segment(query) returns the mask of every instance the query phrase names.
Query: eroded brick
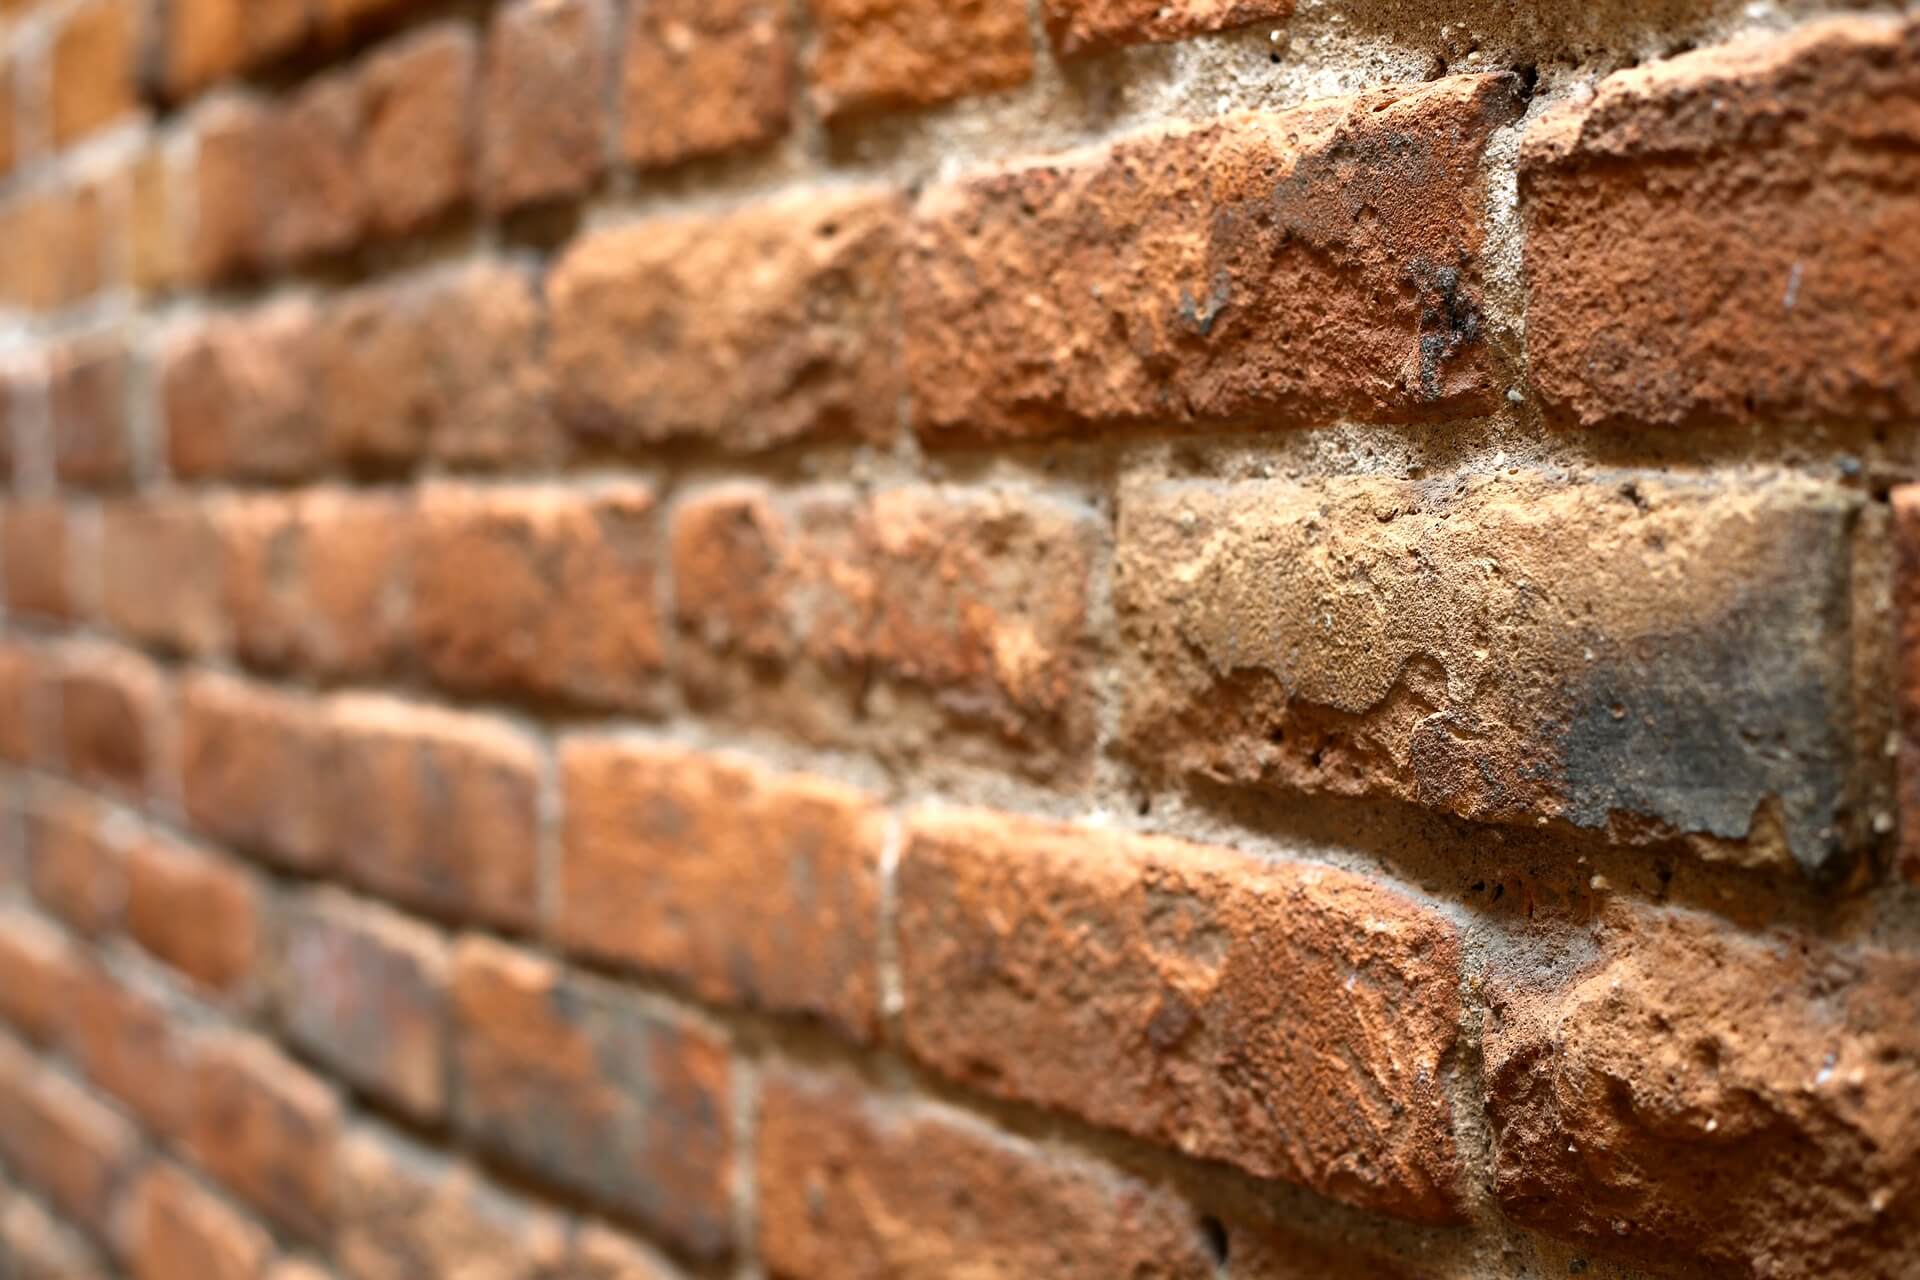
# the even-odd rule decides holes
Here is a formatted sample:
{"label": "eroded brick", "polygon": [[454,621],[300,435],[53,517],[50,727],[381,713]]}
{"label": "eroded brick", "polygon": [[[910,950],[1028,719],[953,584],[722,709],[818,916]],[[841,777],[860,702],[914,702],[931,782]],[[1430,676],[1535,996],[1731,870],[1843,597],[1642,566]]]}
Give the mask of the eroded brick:
{"label": "eroded brick", "polygon": [[325,420],[316,396],[316,310],[311,300],[294,298],[242,312],[224,314],[171,335],[162,351],[159,373],[169,467],[178,478],[294,479],[320,469],[329,458]]}
{"label": "eroded brick", "polygon": [[313,77],[288,100],[276,123],[277,151],[274,165],[279,191],[271,209],[266,235],[268,255],[276,261],[299,261],[348,249],[358,241],[367,220],[366,201],[360,170],[363,124],[361,87],[356,77],[344,72]]}
{"label": "eroded brick", "polygon": [[1054,48],[1063,56],[1142,43],[1174,41],[1265,20],[1280,20],[1291,16],[1296,0],[1070,0],[1044,0],[1045,24]]}
{"label": "eroded brick", "polygon": [[793,37],[787,6],[766,0],[655,0],[630,12],[620,70],[621,148],[626,158],[641,167],[655,168],[773,141],[788,132],[794,75]]}
{"label": "eroded brick", "polygon": [[612,66],[614,15],[606,0],[518,0],[495,15],[488,41],[482,107],[482,188],[490,206],[501,209],[577,194],[589,188],[601,172],[608,144],[605,120]]}
{"label": "eroded brick", "polygon": [[1018,85],[1030,79],[1033,63],[1026,0],[808,0],[814,38],[808,73],[814,105],[830,121],[864,111],[922,106]]}
{"label": "eroded brick", "polygon": [[473,184],[474,152],[472,125],[478,58],[474,34],[463,26],[438,25],[410,35],[378,51],[362,70],[365,121],[361,168],[373,226],[383,234],[401,235],[419,231],[449,215],[467,200]]}

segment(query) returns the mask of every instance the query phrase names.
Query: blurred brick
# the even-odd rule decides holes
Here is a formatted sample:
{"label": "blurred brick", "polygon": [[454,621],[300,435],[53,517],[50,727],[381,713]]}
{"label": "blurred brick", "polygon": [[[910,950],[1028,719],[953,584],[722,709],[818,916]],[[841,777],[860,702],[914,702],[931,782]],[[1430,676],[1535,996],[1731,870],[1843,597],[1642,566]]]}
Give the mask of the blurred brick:
{"label": "blurred brick", "polygon": [[133,459],[128,412],[129,361],[124,347],[114,338],[99,337],[76,340],[57,349],[49,362],[48,403],[56,475],[64,484],[97,488],[122,486],[132,478]]}
{"label": "blurred brick", "polygon": [[582,192],[592,185],[602,168],[608,143],[606,122],[615,16],[607,0],[519,0],[496,13],[489,34],[483,90],[481,186],[490,207],[505,209]]}
{"label": "blurred brick", "polygon": [[195,278],[201,283],[217,283],[251,272],[265,264],[273,195],[268,177],[276,160],[275,118],[266,104],[247,98],[225,97],[203,110],[196,119],[195,233],[190,257]]}
{"label": "blurred brick", "polygon": [[162,760],[162,718],[166,712],[168,691],[159,667],[131,650],[82,643],[66,645],[58,653],[54,678],[60,712],[60,750],[65,772],[76,781],[101,787],[136,803],[147,799]]}
{"label": "blurred brick", "polygon": [[336,1146],[343,1109],[333,1089],[256,1036],[222,1034],[202,1039],[193,1052],[193,1099],[189,1143],[194,1159],[215,1179],[290,1232],[314,1243],[327,1241],[334,1223]]}
{"label": "blurred brick", "polygon": [[628,161],[652,168],[771,142],[787,132],[794,81],[794,41],[787,6],[772,0],[654,0],[630,13],[621,66],[621,148]]}
{"label": "blurred brick", "polygon": [[217,856],[156,834],[135,841],[125,857],[127,933],[150,954],[210,992],[233,993],[244,987],[257,973],[265,943],[267,905],[258,884],[240,868]]}
{"label": "blurred brick", "polygon": [[71,1005],[83,972],[80,952],[58,928],[34,914],[15,908],[0,908],[0,1017],[18,1033],[42,1047],[63,1043],[71,1017]]}
{"label": "blurred brick", "polygon": [[275,171],[279,182],[269,221],[267,253],[276,261],[295,262],[348,249],[357,244],[367,219],[367,203],[360,167],[363,142],[362,93],[358,78],[338,71],[309,79],[292,95],[277,121]]}
{"label": "blurred brick", "polygon": [[171,1141],[185,1141],[192,1102],[192,1084],[185,1044],[185,1031],[176,1011],[153,994],[94,966],[76,976],[69,1018],[68,1041],[73,1057],[92,1083],[127,1106],[153,1135]]}
{"label": "blurred brick", "polygon": [[1055,50],[1064,57],[1136,44],[1175,41],[1260,21],[1280,21],[1292,16],[1296,0],[1044,0],[1043,8],[1047,30]]}
{"label": "blurred brick", "polygon": [[24,821],[29,883],[39,904],[78,933],[91,937],[107,933],[118,927],[126,898],[125,859],[130,832],[90,795],[49,786],[37,789]]}
{"label": "blurred brick", "polygon": [[7,612],[59,622],[71,622],[76,616],[76,588],[71,545],[78,537],[69,538],[75,522],[70,508],[52,500],[21,499],[7,502],[0,510],[0,556],[2,560]]}
{"label": "blurred brick", "polygon": [[315,391],[317,316],[312,301],[292,298],[194,323],[167,336],[158,361],[169,466],[176,478],[291,479],[319,470],[329,458],[325,424]]}
{"label": "blurred brick", "polygon": [[815,39],[808,71],[814,105],[829,121],[861,112],[922,106],[1022,84],[1032,75],[1032,42],[1024,0],[808,0]]}
{"label": "blurred brick", "polygon": [[0,1039],[0,1114],[7,1116],[0,1128],[0,1157],[11,1171],[39,1190],[63,1217],[78,1224],[97,1239],[108,1238],[116,1193],[139,1153],[139,1134],[128,1121],[64,1077],[40,1067],[9,1040]]}
{"label": "blurred brick", "polygon": [[106,503],[101,512],[99,617],[123,638],[166,652],[199,656],[213,655],[224,646],[225,627],[220,598],[221,549],[215,522],[203,501],[182,497],[159,497]]}
{"label": "blurred brick", "polygon": [[473,185],[474,147],[471,124],[476,97],[477,52],[475,36],[464,27],[444,25],[417,32],[377,51],[363,70],[365,129],[362,152],[362,174],[374,227],[385,235],[416,232],[440,220],[466,201]]}
{"label": "blurred brick", "polygon": [[134,1280],[257,1280],[272,1254],[272,1241],[263,1229],[194,1183],[185,1173],[171,1166],[157,1164],[141,1181],[132,1196],[129,1233]]}
{"label": "blurred brick", "polygon": [[218,675],[196,674],[182,683],[180,702],[181,775],[185,815],[193,829],[214,841],[288,867],[310,871],[324,867],[332,853],[326,837],[332,820],[326,788],[331,738],[321,705],[311,699]]}
{"label": "blurred brick", "polygon": [[131,114],[137,108],[136,73],[142,9],[135,0],[88,0],[70,11],[54,37],[51,53],[52,98],[51,131],[55,145],[68,145]]}

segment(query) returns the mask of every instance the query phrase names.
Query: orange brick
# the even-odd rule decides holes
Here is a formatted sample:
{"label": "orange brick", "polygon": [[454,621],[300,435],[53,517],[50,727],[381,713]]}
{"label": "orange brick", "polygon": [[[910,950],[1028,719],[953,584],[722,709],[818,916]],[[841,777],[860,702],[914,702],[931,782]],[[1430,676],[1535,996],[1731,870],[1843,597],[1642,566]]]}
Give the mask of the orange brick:
{"label": "orange brick", "polygon": [[334,1220],[335,1160],[342,1108],[332,1089],[256,1036],[220,1035],[203,1040],[194,1051],[192,1116],[188,1139],[194,1159],[215,1179],[289,1231],[315,1243],[327,1241]]}
{"label": "orange brick", "polygon": [[43,312],[71,306],[97,293],[107,283],[107,250],[113,229],[100,181],[43,185],[0,202],[0,296],[26,309]]}
{"label": "orange brick", "polygon": [[135,801],[145,800],[162,760],[161,721],[166,710],[167,689],[160,671],[152,662],[130,650],[90,644],[75,644],[64,647],[56,659],[55,685],[61,714],[60,731],[61,757],[67,776]]}
{"label": "orange brick", "polygon": [[197,177],[179,148],[156,144],[147,146],[132,160],[129,176],[128,267],[130,285],[145,293],[157,293],[173,287],[188,278],[190,255],[188,216],[191,188]]}
{"label": "orange brick", "polygon": [[277,157],[274,165],[280,188],[272,207],[267,235],[269,255],[276,261],[299,261],[349,249],[359,240],[366,222],[366,198],[360,169],[363,123],[360,80],[347,72],[312,77],[291,97],[277,121]]}
{"label": "orange brick", "polygon": [[132,1125],[84,1090],[50,1070],[39,1067],[9,1040],[0,1039],[0,1110],[8,1119],[0,1128],[0,1154],[10,1170],[39,1191],[64,1216],[100,1239],[108,1236],[109,1218],[119,1186],[138,1154],[139,1138]]}
{"label": "orange brick", "polygon": [[409,234],[435,223],[466,202],[473,182],[474,150],[471,121],[476,92],[477,57],[475,36],[463,27],[444,25],[422,30],[380,50],[363,69],[363,86],[366,127],[362,153],[362,174],[374,227],[384,234]]}
{"label": "orange brick", "polygon": [[195,1184],[187,1175],[172,1166],[157,1165],[140,1181],[131,1198],[130,1235],[134,1280],[257,1280],[272,1254],[272,1242],[265,1230]]}
{"label": "orange brick", "polygon": [[24,144],[20,134],[18,103],[18,74],[12,57],[0,53],[0,177],[4,177],[21,161]]}
{"label": "orange brick", "polygon": [[227,994],[240,990],[254,977],[263,955],[266,905],[256,881],[228,861],[159,835],[137,840],[126,855],[126,930],[149,953],[209,991]]}
{"label": "orange brick", "polygon": [[858,1039],[872,1036],[877,1018],[879,863],[885,836],[884,810],[854,789],[814,777],[776,775],[739,763],[678,750],[629,747],[616,740],[578,739],[563,750],[564,810],[557,936],[567,945],[683,981],[706,999],[819,1015]]}
{"label": "orange brick", "polygon": [[815,40],[808,71],[814,105],[829,121],[864,111],[921,106],[1022,84],[1031,77],[1033,58],[1025,0],[969,0],[961,5],[935,0],[808,0]]}
{"label": "orange brick", "polygon": [[335,38],[374,23],[403,16],[410,11],[426,8],[434,0],[313,0],[322,31]]}
{"label": "orange brick", "polygon": [[153,1135],[170,1140],[184,1140],[190,1115],[192,1079],[183,1041],[181,1016],[149,991],[127,983],[97,966],[83,970],[74,981],[67,1039],[73,1056],[92,1084],[125,1104]]}
{"label": "orange brick", "polygon": [[1048,34],[1056,51],[1063,56],[1144,43],[1174,41],[1256,22],[1284,20],[1292,15],[1296,0],[1059,0],[1044,0],[1044,14]]}
{"label": "orange brick", "polygon": [[37,648],[0,640],[0,760],[20,764],[47,757],[48,734],[42,708],[54,686],[51,668],[45,654]]}
{"label": "orange brick", "polygon": [[77,613],[76,586],[72,569],[72,541],[68,534],[77,522],[70,518],[69,508],[51,500],[22,499],[10,502],[0,512],[0,553],[4,558],[5,600],[9,612],[55,621],[73,621]]}
{"label": "orange brick", "polygon": [[310,699],[216,675],[200,674],[187,678],[181,690],[181,762],[185,812],[191,827],[214,841],[301,871],[322,869],[330,855],[328,799],[325,790],[332,741],[322,706]]}
{"label": "orange brick", "polygon": [[248,98],[224,97],[201,112],[196,121],[195,230],[191,259],[197,281],[215,283],[251,273],[266,262],[273,193],[267,177],[276,159],[276,120],[269,106]]}
{"label": "orange brick", "polygon": [[767,0],[656,0],[630,13],[621,66],[621,148],[627,159],[642,167],[655,168],[774,141],[788,131],[794,81],[794,41],[787,6]]}
{"label": "orange brick", "polygon": [[689,1254],[711,1259],[731,1248],[730,1064],[726,1044],[713,1033],[660,1013],[609,984],[565,974],[544,960],[485,939],[469,938],[456,950],[454,985],[457,1056],[457,1126],[474,1141],[547,1179],[630,1215]]}
{"label": "orange brick", "polygon": [[113,502],[101,508],[99,617],[123,638],[171,653],[206,656],[222,650],[225,632],[220,596],[221,551],[215,515],[202,500],[171,496]]}
{"label": "orange brick", "polygon": [[69,13],[53,39],[51,129],[55,145],[66,146],[136,111],[136,78],[140,16],[135,0],[91,0]]}
{"label": "orange brick", "polygon": [[0,1019],[37,1044],[49,1046],[63,1042],[70,1017],[70,1006],[82,974],[80,954],[61,931],[30,912],[9,908],[0,910]]}
{"label": "orange brick", "polygon": [[422,501],[412,618],[415,645],[429,674],[452,689],[638,710],[657,705],[664,661],[656,602],[660,547],[652,490],[640,484],[628,484],[589,493],[559,488],[472,489],[443,486],[429,489]]}
{"label": "orange brick", "polygon": [[29,882],[35,897],[45,909],[79,933],[90,936],[105,934],[118,926],[125,901],[125,858],[128,832],[87,794],[47,786],[38,790],[26,815],[25,830]]}
{"label": "orange brick", "polygon": [[615,15],[606,0],[519,0],[496,14],[489,34],[483,90],[481,186],[490,207],[504,209],[580,193],[592,185],[602,169],[608,144],[607,111]]}
{"label": "orange brick", "polygon": [[132,449],[128,418],[128,358],[122,345],[114,338],[98,337],[78,340],[56,350],[49,365],[48,402],[56,474],[63,484],[88,487],[116,487],[126,484],[132,477]]}
{"label": "orange brick", "polygon": [[168,94],[176,98],[186,98],[239,70],[247,62],[246,15],[260,0],[170,0],[162,11],[165,18],[163,77]]}
{"label": "orange brick", "polygon": [[25,1196],[8,1197],[0,1193],[0,1258],[7,1259],[9,1280],[104,1280],[109,1274],[96,1251],[64,1225],[54,1220],[37,1202]]}
{"label": "orange brick", "polygon": [[613,1230],[595,1223],[584,1222],[576,1229],[570,1259],[572,1280],[673,1280],[677,1273],[649,1250]]}
{"label": "orange brick", "polygon": [[324,420],[314,394],[318,351],[316,310],[309,300],[295,298],[209,320],[171,334],[161,349],[159,372],[169,466],[178,478],[290,479],[321,469],[329,457]]}

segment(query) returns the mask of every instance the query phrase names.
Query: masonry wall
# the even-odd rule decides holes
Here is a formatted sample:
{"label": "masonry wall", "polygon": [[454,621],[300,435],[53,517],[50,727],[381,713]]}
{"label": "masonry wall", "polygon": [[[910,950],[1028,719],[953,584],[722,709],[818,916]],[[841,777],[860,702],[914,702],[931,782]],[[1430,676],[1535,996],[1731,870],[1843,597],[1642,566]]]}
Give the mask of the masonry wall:
{"label": "masonry wall", "polygon": [[1920,488],[1920,267],[1920,19],[1903,7],[1677,0],[1355,0],[0,0],[0,1275],[9,1280],[928,1278],[1920,1277]]}

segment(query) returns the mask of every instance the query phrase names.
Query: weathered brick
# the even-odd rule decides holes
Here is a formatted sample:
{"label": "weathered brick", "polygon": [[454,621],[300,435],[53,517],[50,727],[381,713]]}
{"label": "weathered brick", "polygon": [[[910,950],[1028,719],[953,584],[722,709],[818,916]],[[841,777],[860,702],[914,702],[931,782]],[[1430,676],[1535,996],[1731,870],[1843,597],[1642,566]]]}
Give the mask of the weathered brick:
{"label": "weathered brick", "polygon": [[266,262],[275,193],[266,175],[272,172],[278,151],[276,117],[266,104],[249,98],[223,97],[203,110],[196,119],[195,214],[191,258],[193,276],[200,283],[213,283],[248,274]]}
{"label": "weathered brick", "polygon": [[1121,495],[1116,601],[1128,658],[1124,731],[1130,753],[1152,772],[1340,794],[1393,797],[1492,822],[1560,821],[1629,838],[1685,837],[1707,857],[1820,869],[1859,838],[1847,823],[1853,791],[1849,532],[1860,504],[1853,494],[1807,480],[1720,483],[1631,473],[1599,484],[1522,472],[1412,481],[1362,477],[1317,482],[1139,483]]}
{"label": "weathered brick", "polygon": [[1899,724],[1898,773],[1900,868],[1907,879],[1920,885],[1920,486],[1901,486],[1892,493],[1894,561],[1894,614],[1896,637]]}
{"label": "weathered brick", "polygon": [[1175,41],[1260,21],[1287,19],[1295,8],[1294,0],[1165,0],[1044,0],[1044,20],[1054,48],[1063,56],[1142,43]]}
{"label": "weathered brick", "polygon": [[333,822],[326,789],[332,745],[322,707],[313,700],[216,675],[198,674],[187,679],[181,689],[181,771],[185,815],[193,828],[216,842],[300,870],[317,870],[326,866],[332,850],[327,839]]}
{"label": "weathered brick", "polygon": [[145,147],[129,161],[127,265],[129,283],[140,292],[157,293],[174,287],[191,277],[192,235],[188,220],[191,193],[198,176],[181,146],[155,143]]}
{"label": "weathered brick", "polygon": [[267,252],[274,261],[296,261],[353,248],[366,224],[367,212],[360,168],[363,120],[359,79],[344,71],[308,79],[292,97],[277,119],[275,170],[279,191],[270,211]]}
{"label": "weathered brick", "polygon": [[1456,1042],[1461,951],[1457,930],[1435,911],[1358,875],[1320,866],[1268,862],[1225,849],[978,813],[928,811],[913,818],[900,871],[897,935],[905,1000],[902,1026],[911,1052],[939,1072],[1005,1097],[1050,1106],[1267,1177],[1288,1180],[1356,1205],[1423,1222],[1461,1218],[1461,1159],[1453,1134],[1447,1079]]}
{"label": "weathered brick", "polygon": [[[671,530],[676,619],[689,642],[678,649],[678,672],[698,704],[736,707],[818,738],[846,737],[855,712],[901,743],[911,739],[915,700],[931,703],[945,728],[981,732],[1018,752],[1019,767],[1035,772],[1071,771],[1090,743],[1088,581],[1099,525],[1090,512],[1014,490],[973,492],[925,486],[885,489],[859,502],[834,490],[808,490],[785,497],[742,484],[698,494],[676,508]],[[963,745],[938,734],[940,752],[951,756]]]}
{"label": "weathered brick", "polygon": [[112,337],[92,337],[61,346],[50,359],[47,393],[56,475],[63,484],[97,488],[123,486],[132,476],[132,451],[127,412],[128,361],[124,348]]}
{"label": "weathered brick", "polygon": [[17,765],[46,757],[48,735],[42,708],[51,696],[54,686],[52,678],[53,669],[42,651],[36,647],[0,640],[0,759]]}
{"label": "weathered brick", "polygon": [[53,1217],[35,1201],[25,1196],[6,1197],[0,1194],[0,1258],[6,1261],[8,1280],[104,1280],[109,1275],[95,1250]]}
{"label": "weathered brick", "polygon": [[161,76],[166,92],[175,99],[190,97],[218,81],[288,53],[309,34],[313,15],[310,0],[169,0],[163,10],[166,22],[163,40]]}
{"label": "weathered brick", "polygon": [[474,33],[462,26],[438,25],[407,36],[377,51],[362,71],[365,128],[362,151],[362,176],[374,228],[386,235],[416,232],[442,219],[467,200],[473,183],[474,153],[471,120],[476,94],[477,54]]}
{"label": "weathered brick", "polygon": [[99,1238],[106,1237],[117,1188],[138,1154],[139,1137],[130,1123],[72,1082],[40,1066],[9,1040],[0,1039],[0,1111],[7,1119],[0,1127],[0,1159],[25,1182],[39,1190],[59,1213]]}
{"label": "weathered brick", "polygon": [[367,887],[422,910],[526,931],[534,926],[537,890],[539,757],[533,741],[495,720],[370,696],[346,698],[333,708],[332,725],[338,744],[325,785],[330,848],[334,862]]}
{"label": "weathered brick", "polygon": [[154,1136],[184,1140],[190,1115],[192,1079],[177,1013],[152,994],[97,967],[82,971],[73,985],[68,1024],[68,1043],[73,1056],[91,1082],[126,1105]]}
{"label": "weathered brick", "polygon": [[611,708],[642,709],[657,704],[664,664],[656,585],[661,550],[653,493],[646,485],[630,483],[589,492],[557,487],[497,489],[439,486],[427,489],[421,503],[417,569],[412,608],[413,639],[428,673],[453,690],[562,700]]}
{"label": "weathered brick", "polygon": [[30,1040],[46,1047],[63,1041],[70,1017],[70,1005],[82,973],[80,954],[61,931],[44,920],[24,910],[9,908],[0,911],[0,1019]]}
{"label": "weathered brick", "polygon": [[200,1041],[193,1053],[193,1102],[188,1144],[196,1162],[219,1182],[285,1228],[312,1242],[327,1241],[335,1212],[335,1161],[341,1124],[341,1104],[332,1089],[256,1036],[216,1033]]}
{"label": "weathered brick", "polygon": [[569,1258],[569,1280],[675,1280],[677,1273],[649,1250],[615,1231],[595,1223],[586,1222],[576,1229]]}
{"label": "weathered brick", "polygon": [[606,0],[519,0],[498,12],[489,31],[483,89],[481,157],[482,189],[491,208],[504,209],[579,193],[590,187],[603,169],[608,143],[605,119],[612,65],[614,14]]}
{"label": "weathered brick", "polygon": [[75,575],[72,570],[70,530],[76,525],[69,508],[54,500],[21,499],[8,502],[0,512],[0,555],[4,556],[5,599],[8,612],[54,621],[72,621],[77,611]]}
{"label": "weathered brick", "polygon": [[639,1219],[653,1233],[700,1257],[723,1255],[731,1246],[730,1067],[727,1046],[716,1034],[648,1006],[631,994],[594,979],[568,976],[555,964],[484,939],[463,940],[455,955],[457,1125],[475,1141],[545,1178]]}
{"label": "weathered brick", "polygon": [[19,75],[14,57],[0,55],[0,177],[8,174],[21,162],[25,145],[19,120]]}
{"label": "weathered brick", "polygon": [[1920,20],[1852,18],[1811,25],[1775,41],[1713,49],[1621,73],[1603,82],[1589,102],[1554,112],[1529,129],[1520,159],[1528,301],[1527,348],[1533,384],[1555,415],[1586,426],[1832,418],[1890,421],[1920,414],[1920,331],[1891,323],[1920,288],[1920,179],[1905,155],[1920,136],[1913,112],[1920,97]]}
{"label": "weathered brick", "polygon": [[170,335],[163,346],[159,370],[169,466],[177,478],[292,479],[319,470],[329,457],[326,422],[315,396],[318,321],[312,301],[297,297],[243,312],[224,315]]}
{"label": "weathered brick", "polygon": [[558,1215],[507,1196],[471,1172],[403,1139],[368,1130],[356,1130],[343,1141],[341,1152],[341,1229],[335,1253],[345,1273],[357,1280],[413,1280],[421,1276],[473,1277],[488,1280],[557,1280],[574,1274],[565,1268],[566,1232]]}
{"label": "weathered brick", "polygon": [[213,655],[223,647],[225,630],[220,593],[221,546],[214,515],[205,502],[178,496],[157,496],[109,503],[102,508],[99,566],[100,594],[98,609],[101,620],[123,637],[164,651],[199,656]]}
{"label": "weathered brick", "polygon": [[794,39],[786,5],[767,0],[653,0],[629,13],[620,71],[621,151],[636,166],[655,168],[774,141],[788,132],[794,79]]}
{"label": "weathered brick", "polygon": [[256,880],[226,860],[162,836],[149,835],[134,842],[125,859],[127,933],[150,954],[211,992],[230,993],[242,990],[256,975],[265,944],[266,904]]}
{"label": "weathered brick", "polygon": [[830,121],[865,111],[922,106],[1022,84],[1031,77],[1033,61],[1026,0],[876,0],[808,0],[815,37],[807,72],[815,108]]}
{"label": "weathered brick", "polygon": [[1157,1280],[1200,1280],[1217,1274],[1197,1218],[1175,1194],[1149,1183],[991,1130],[979,1121],[928,1103],[866,1096],[848,1079],[782,1070],[764,1084],[757,1155],[759,1248],[770,1275],[782,1280],[830,1274],[853,1280],[937,1276],[1100,1278],[1126,1276]]}
{"label": "weathered brick", "polygon": [[126,894],[125,859],[130,832],[88,794],[50,787],[37,788],[24,819],[29,885],[41,906],[79,933],[91,937],[113,931],[121,919]]}
{"label": "weathered brick", "polygon": [[161,761],[163,748],[160,740],[168,693],[162,673],[152,662],[130,650],[83,642],[65,645],[56,656],[55,691],[59,704],[61,761],[68,776],[80,782],[101,787],[129,800],[144,800]]}
{"label": "weathered brick", "polygon": [[1495,1193],[1507,1214],[1549,1232],[1593,1240],[1613,1252],[1663,1261],[1696,1260],[1726,1275],[1899,1277],[1910,1273],[1920,1208],[1920,1018],[1915,1018],[1920,959],[1872,949],[1842,950],[1788,935],[1742,935],[1704,916],[1614,907],[1581,939],[1578,965],[1501,961],[1490,972],[1484,1040]]}
{"label": "weathered brick", "polygon": [[283,954],[278,1001],[287,1034],[298,1047],[353,1084],[373,1092],[424,1120],[439,1118],[446,1106],[448,957],[446,946],[435,931],[384,909],[357,902],[330,890],[304,897],[288,907],[283,916]]}
{"label": "weathered brick", "polygon": [[1485,214],[1480,160],[1489,135],[1520,109],[1517,78],[1504,74],[1460,77],[1144,133],[1110,145],[938,187],[920,201],[904,264],[905,363],[919,429],[926,438],[1022,438],[1079,430],[1341,420],[1405,421],[1486,411],[1499,391],[1484,339],[1479,260]]}
{"label": "weathered brick", "polygon": [[66,146],[133,113],[137,107],[136,67],[141,9],[134,0],[89,0],[78,8],[70,9],[54,37],[51,50],[51,134],[55,145]]}
{"label": "weathered brick", "polygon": [[558,410],[572,431],[595,444],[621,448],[687,438],[745,451],[826,438],[884,441],[895,429],[899,386],[892,340],[894,262],[902,215],[902,201],[891,192],[862,188],[803,192],[725,214],[652,220],[586,235],[564,254],[546,282],[552,328],[550,353]]}
{"label": "weathered brick", "polygon": [[563,751],[564,819],[556,935],[566,945],[683,981],[707,999],[821,1016],[857,1039],[872,1036],[877,1015],[879,864],[885,833],[884,810],[853,788],[807,775],[777,775],[740,762],[668,748],[641,749],[613,739],[577,739]]}
{"label": "weathered brick", "polygon": [[263,1229],[194,1183],[185,1173],[169,1165],[156,1165],[140,1182],[131,1199],[129,1235],[135,1280],[257,1280],[272,1254],[271,1240]]}

